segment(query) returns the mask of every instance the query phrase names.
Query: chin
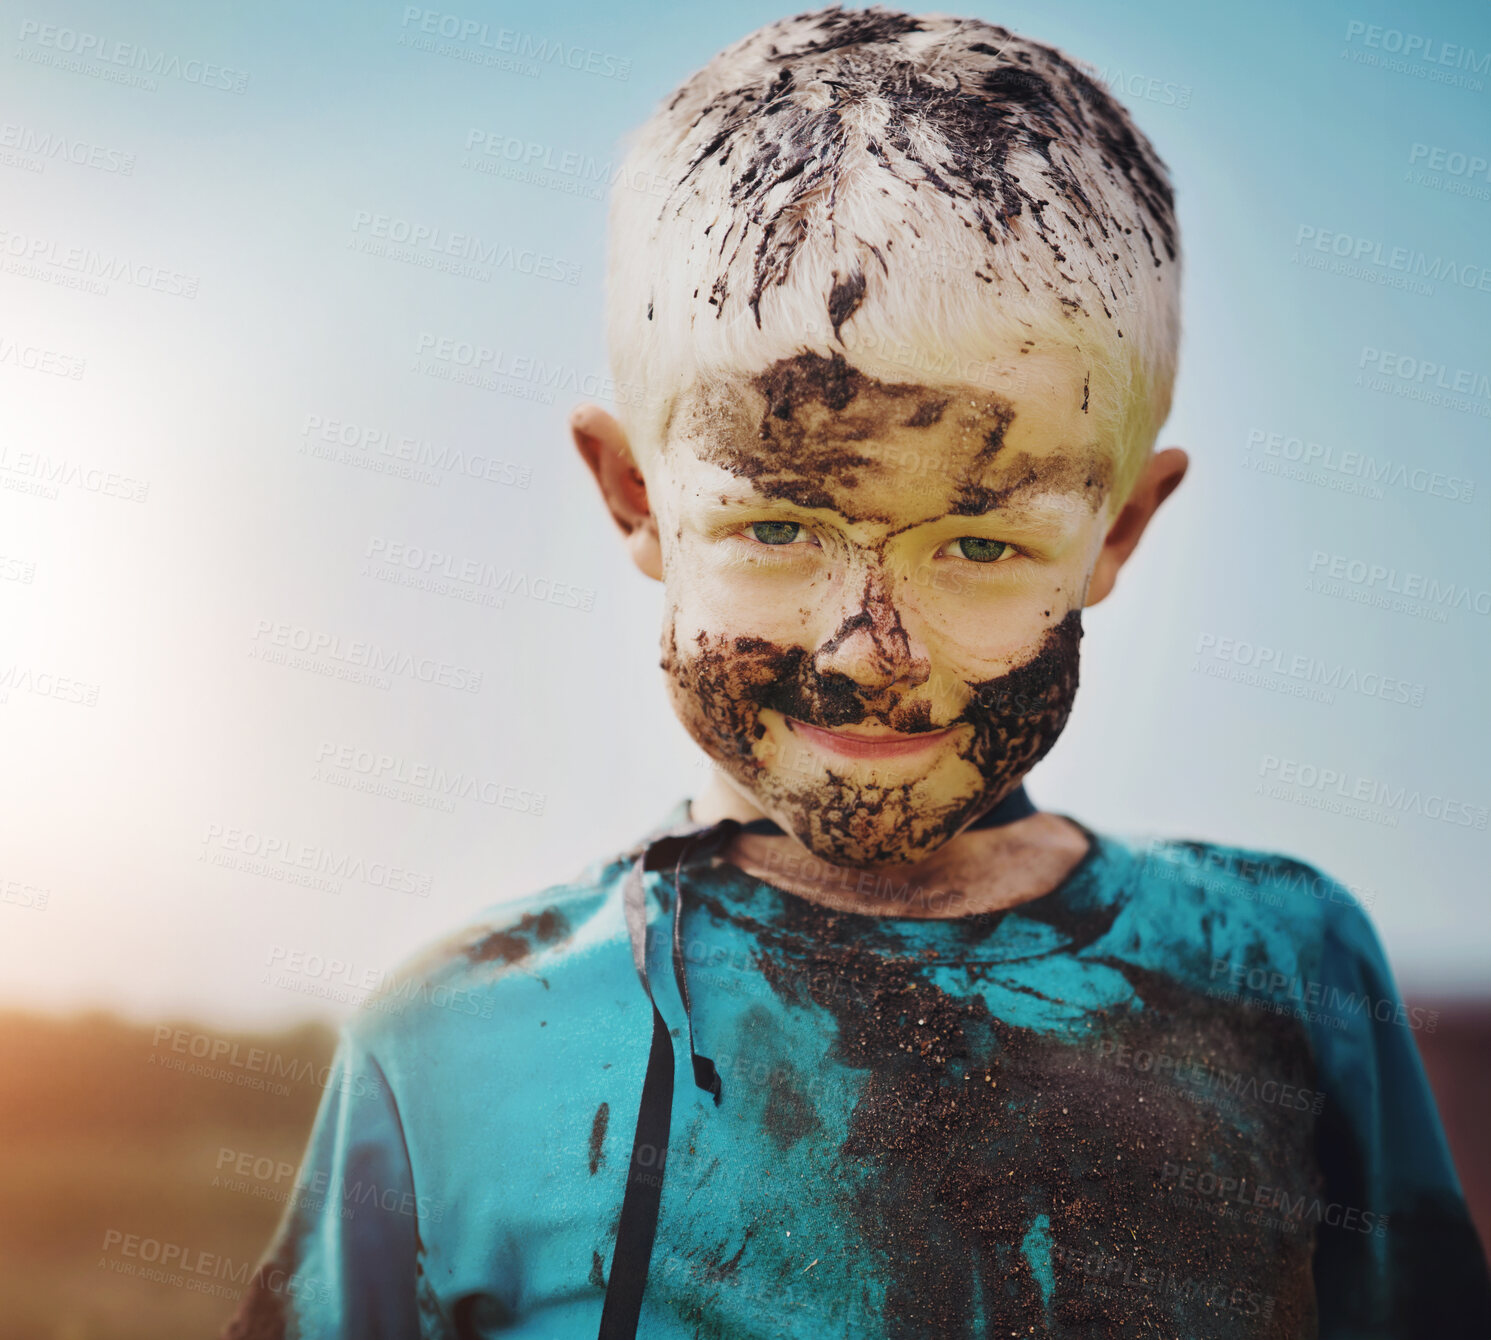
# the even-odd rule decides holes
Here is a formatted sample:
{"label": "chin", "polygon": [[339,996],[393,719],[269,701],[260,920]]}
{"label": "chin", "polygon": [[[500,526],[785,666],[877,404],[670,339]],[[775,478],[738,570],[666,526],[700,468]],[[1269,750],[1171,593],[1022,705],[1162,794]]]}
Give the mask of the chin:
{"label": "chin", "polygon": [[820,858],[835,865],[855,869],[880,869],[886,867],[904,867],[918,864],[946,845],[955,833],[938,824],[918,837],[909,837],[903,828],[893,825],[881,827],[865,823],[848,832],[819,825],[810,825],[807,831],[794,834]]}
{"label": "chin", "polygon": [[949,842],[978,811],[984,800],[981,795],[950,796],[944,788],[932,786],[928,778],[882,785],[850,779],[831,772],[814,784],[779,784],[769,775],[756,777],[750,789],[758,806],[818,858],[836,866],[860,869],[910,865],[922,861]]}
{"label": "chin", "polygon": [[858,870],[881,870],[888,868],[915,866],[945,844],[947,837],[919,846],[907,846],[895,832],[872,834],[865,840],[841,840],[839,835],[810,832],[793,834],[820,860],[836,867]]}

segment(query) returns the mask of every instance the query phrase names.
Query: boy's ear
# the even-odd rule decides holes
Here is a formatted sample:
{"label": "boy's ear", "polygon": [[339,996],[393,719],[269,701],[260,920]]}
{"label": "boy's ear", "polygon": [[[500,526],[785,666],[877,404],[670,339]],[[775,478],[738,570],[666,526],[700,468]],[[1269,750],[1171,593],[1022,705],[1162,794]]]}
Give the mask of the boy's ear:
{"label": "boy's ear", "polygon": [[644,479],[634,460],[624,429],[613,415],[595,404],[581,404],[570,415],[570,428],[576,447],[595,479],[608,509],[625,538],[626,546],[634,562],[643,573],[657,580],[662,580],[662,565],[657,522],[650,508]]}
{"label": "boy's ear", "polygon": [[1135,549],[1141,536],[1161,503],[1174,491],[1185,475],[1189,462],[1188,454],[1179,448],[1169,448],[1153,455],[1105,537],[1090,579],[1084,604],[1089,607],[1102,601],[1114,588],[1119,570]]}

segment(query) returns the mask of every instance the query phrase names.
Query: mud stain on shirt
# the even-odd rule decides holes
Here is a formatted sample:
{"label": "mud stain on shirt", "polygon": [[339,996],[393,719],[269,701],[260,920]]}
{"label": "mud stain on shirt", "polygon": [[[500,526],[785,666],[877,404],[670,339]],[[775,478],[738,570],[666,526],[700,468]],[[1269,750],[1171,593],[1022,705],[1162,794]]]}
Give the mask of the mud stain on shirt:
{"label": "mud stain on shirt", "polygon": [[[733,901],[696,893],[704,911],[747,930],[760,943],[758,965],[782,1006],[825,1011],[831,1060],[862,1076],[823,1194],[835,1196],[871,1259],[864,1271],[884,1284],[886,1333],[894,1337],[971,1336],[984,1324],[1017,1334],[1134,1334],[1296,1337],[1314,1335],[1313,1224],[1259,1226],[1222,1198],[1186,1196],[1169,1173],[1179,1164],[1308,1196],[1320,1187],[1311,1122],[1280,1106],[1229,1107],[1178,1086],[1155,1085],[1138,1095],[1111,1058],[1125,1046],[1309,1087],[1315,1076],[1306,1036],[1298,1020],[1248,1011],[1117,959],[1095,959],[1122,974],[1134,992],[1131,1003],[1096,1012],[1068,1034],[1018,1026],[993,1014],[976,970],[949,989],[950,961],[909,952],[898,931],[787,897],[775,921],[752,920]],[[1112,910],[1046,907],[1041,914],[1063,935],[1063,955],[1094,946],[1112,924]],[[785,1084],[767,1108],[813,1111],[810,1095]],[[1096,1284],[1083,1263],[1105,1262]]]}

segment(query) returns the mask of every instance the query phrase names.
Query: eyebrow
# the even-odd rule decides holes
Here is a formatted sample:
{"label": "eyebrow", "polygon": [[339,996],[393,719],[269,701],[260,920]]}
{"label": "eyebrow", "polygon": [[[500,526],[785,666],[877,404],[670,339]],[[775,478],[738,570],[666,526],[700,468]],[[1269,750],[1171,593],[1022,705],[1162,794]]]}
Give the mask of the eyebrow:
{"label": "eyebrow", "polygon": [[[1010,461],[1003,473],[1017,476],[1007,483],[1002,483],[997,468],[991,481],[986,474],[975,470],[958,480],[954,508],[962,516],[984,516],[997,511],[1013,516],[1023,513],[1046,514],[1054,525],[1059,514],[1082,507],[1090,514],[1099,510],[1113,476],[1113,461],[1100,449],[1085,450],[1062,450],[1050,456],[1034,460],[1024,453]],[[1042,505],[1041,499],[1053,500]]]}
{"label": "eyebrow", "polygon": [[[1044,457],[1033,457],[1025,450],[974,463],[946,479],[951,492],[946,510],[893,529],[892,536],[952,516],[974,519],[998,514],[998,519],[1033,536],[1057,538],[1067,533],[1072,516],[1082,520],[1099,512],[1113,473],[1113,461],[1100,445],[1062,448]],[[893,519],[882,514],[844,512],[830,487],[836,482],[848,491],[857,487],[853,471],[872,463],[845,446],[826,450],[806,473],[801,461],[785,468],[769,449],[738,444],[733,466],[718,445],[710,454],[734,477],[728,487],[716,493],[717,505],[734,508],[771,505],[830,512],[852,522],[872,521],[890,526]],[[695,447],[699,460],[710,460]]]}
{"label": "eyebrow", "polygon": [[[887,538],[924,526],[954,518],[974,520],[995,514],[1023,532],[1038,537],[1058,537],[1065,533],[1070,515],[1084,516],[1092,512],[1071,495],[1049,490],[1032,498],[1012,501],[1008,498],[977,511],[960,511],[955,506],[889,529]],[[802,512],[825,511],[852,523],[870,521],[885,525],[891,524],[886,517],[872,515],[852,516],[835,507],[816,508],[759,491],[749,480],[738,480],[735,492],[714,492],[709,501],[710,508],[747,509],[761,511]],[[1044,505],[1038,500],[1044,497],[1060,500]]]}
{"label": "eyebrow", "polygon": [[[1087,505],[1082,495],[1048,489],[1027,499],[1016,497],[1040,481],[1031,481],[1026,484],[1017,484],[1006,490],[990,489],[989,493],[1002,495],[985,507],[947,513],[973,519],[997,514],[1032,529],[1055,531],[1062,529],[1069,515],[1075,514],[1086,515],[1096,509]],[[1050,503],[1040,502],[1045,498],[1053,499]]]}
{"label": "eyebrow", "polygon": [[760,490],[750,479],[738,479],[735,483],[736,491],[714,490],[707,495],[707,509],[750,510],[760,512],[800,513],[826,512],[855,525],[866,521],[889,525],[888,518],[873,513],[851,514],[834,505],[826,492],[820,492],[822,497],[784,496],[775,492]]}

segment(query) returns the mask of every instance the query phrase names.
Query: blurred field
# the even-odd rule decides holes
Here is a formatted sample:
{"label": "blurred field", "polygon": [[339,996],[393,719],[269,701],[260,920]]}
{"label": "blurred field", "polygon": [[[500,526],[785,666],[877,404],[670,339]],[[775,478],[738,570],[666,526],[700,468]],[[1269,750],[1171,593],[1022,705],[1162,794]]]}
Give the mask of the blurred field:
{"label": "blurred field", "polygon": [[[272,1164],[298,1164],[321,1091],[314,1081],[332,1055],[335,1034],[320,1024],[265,1037],[217,1032],[186,1024],[157,1041],[157,1030],[97,1014],[62,1019],[0,1012],[0,1335],[6,1340],[171,1340],[215,1335],[234,1308],[245,1262],[251,1272],[279,1217],[292,1176],[253,1176],[253,1159],[262,1173]],[[183,1247],[195,1261],[203,1251],[224,1262],[203,1274],[174,1272],[180,1284],[116,1274],[117,1267],[151,1268],[139,1255],[126,1256],[123,1240],[130,1234]],[[185,1073],[193,1048],[220,1053],[211,1075]],[[217,1167],[224,1149],[251,1155],[247,1178]],[[275,1090],[250,1088],[271,1068],[304,1078],[276,1081]]]}
{"label": "blurred field", "polygon": [[[186,1024],[154,1029],[95,1014],[64,1019],[0,1012],[0,1336],[5,1340],[172,1340],[216,1335],[278,1220],[316,1108],[321,1091],[314,1080],[331,1057],[335,1034],[321,1023],[274,1035],[225,1034]],[[1431,1002],[1442,1014],[1435,1033],[1416,1033],[1484,1242],[1491,1224],[1491,1155],[1481,1133],[1491,1102],[1491,1004]],[[181,1246],[194,1261],[205,1251],[222,1265],[203,1274],[175,1272],[176,1283],[117,1273],[120,1265],[150,1268],[140,1255],[147,1240]],[[284,1083],[287,1093],[253,1087],[267,1072],[302,1076]],[[194,1051],[206,1051],[210,1074],[187,1074]],[[128,1235],[139,1235],[133,1258],[123,1248]],[[235,1171],[241,1153],[248,1173]]]}
{"label": "blurred field", "polygon": [[1436,1097],[1462,1184],[1484,1248],[1491,1246],[1491,1144],[1486,1135],[1486,1114],[1491,1111],[1491,1001],[1420,1001],[1413,1002],[1441,1012],[1436,1032],[1414,1034]]}

